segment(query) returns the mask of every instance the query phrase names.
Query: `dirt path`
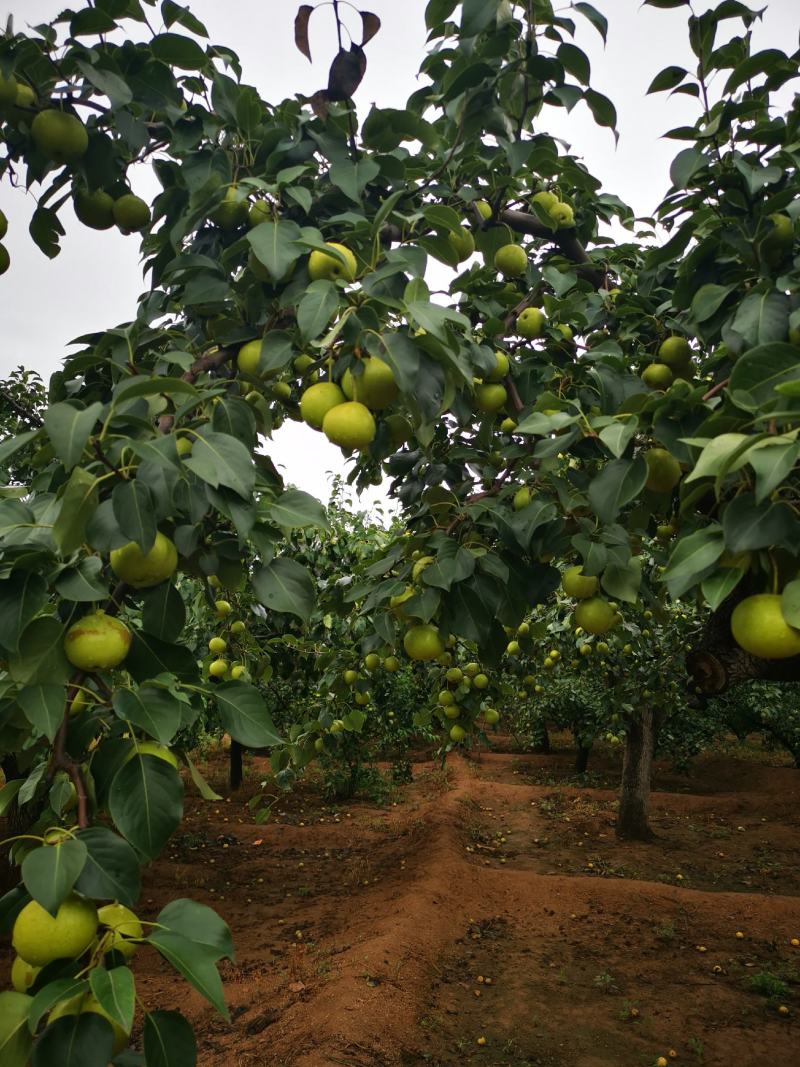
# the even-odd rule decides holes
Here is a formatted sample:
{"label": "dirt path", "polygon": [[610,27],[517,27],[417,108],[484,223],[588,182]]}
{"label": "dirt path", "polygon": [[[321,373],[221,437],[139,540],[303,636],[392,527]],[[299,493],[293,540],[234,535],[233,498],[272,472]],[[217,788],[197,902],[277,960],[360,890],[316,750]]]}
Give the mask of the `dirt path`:
{"label": "dirt path", "polygon": [[[800,935],[800,773],[786,768],[708,759],[689,780],[658,773],[653,801],[656,842],[646,845],[616,842],[613,831],[613,768],[599,770],[596,788],[581,787],[560,758],[491,753],[477,762],[454,758],[443,772],[429,763],[416,763],[414,783],[398,790],[395,804],[325,805],[311,784],[276,802],[272,821],[258,826],[247,806],[265,766],[254,758],[244,793],[217,804],[187,803],[187,819],[163,858],[146,874],[142,917],[153,918],[168,899],[184,894],[215,906],[234,929],[238,962],[222,966],[231,1023],[223,1021],[152,952],[141,951],[134,964],[141,997],[153,1007],[180,1007],[198,1028],[201,1067],[393,1067],[399,1065],[514,1067],[650,1067],[674,1049],[677,1063],[711,1067],[789,1067],[799,1061],[800,950],[789,943]],[[207,770],[221,792],[223,764],[218,758]]]}
{"label": "dirt path", "polygon": [[[233,1023],[221,1022],[198,998],[187,994],[152,956],[136,967],[150,993],[182,1006],[200,1029],[202,1067],[243,1067],[268,1063],[287,1067],[486,1064],[496,1067],[652,1067],[657,1057],[675,1049],[678,1062],[713,1067],[790,1067],[799,1053],[800,950],[789,945],[800,933],[800,775],[789,769],[709,762],[698,771],[699,792],[688,793],[683,779],[653,794],[654,825],[660,837],[653,845],[621,844],[613,837],[613,791],[558,782],[557,761],[491,753],[477,763],[454,758],[444,773],[422,764],[395,806],[323,806],[310,791],[287,798],[274,822],[258,827],[243,812],[241,799],[198,809],[168,863],[160,863],[149,876],[146,893],[153,907],[182,889],[217,906],[235,930],[239,958],[224,974]],[[788,989],[770,1000],[748,988],[748,980],[764,973]],[[192,834],[206,846],[193,851]],[[776,1010],[785,1001],[789,1017]]]}

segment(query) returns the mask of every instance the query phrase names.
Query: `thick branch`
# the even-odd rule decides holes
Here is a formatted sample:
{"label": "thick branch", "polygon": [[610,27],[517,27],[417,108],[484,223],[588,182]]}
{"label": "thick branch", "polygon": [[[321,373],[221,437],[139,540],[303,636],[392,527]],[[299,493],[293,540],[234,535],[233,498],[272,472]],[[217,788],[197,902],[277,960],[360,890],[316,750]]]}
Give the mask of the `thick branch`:
{"label": "thick branch", "polygon": [[78,825],[82,829],[90,826],[88,799],[86,783],[82,768],[67,752],[66,743],[71,704],[80,691],[80,686],[86,674],[80,670],[72,678],[67,691],[64,715],[54,742],[54,750],[50,765],[51,771],[64,770],[68,775],[76,791]]}
{"label": "thick branch", "polygon": [[507,225],[516,232],[527,234],[554,243],[566,257],[572,260],[578,267],[580,274],[599,288],[605,286],[607,279],[607,271],[595,265],[578,239],[574,229],[553,230],[544,224],[535,215],[514,209],[504,209],[499,214],[499,221]]}

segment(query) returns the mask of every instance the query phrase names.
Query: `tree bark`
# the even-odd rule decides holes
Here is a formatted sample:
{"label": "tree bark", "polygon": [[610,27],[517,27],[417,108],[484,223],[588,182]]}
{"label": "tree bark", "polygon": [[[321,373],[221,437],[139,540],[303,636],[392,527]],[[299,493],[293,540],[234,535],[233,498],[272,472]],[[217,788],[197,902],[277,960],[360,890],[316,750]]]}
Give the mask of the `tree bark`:
{"label": "tree bark", "polygon": [[591,742],[588,746],[578,742],[577,746],[575,762],[575,772],[582,774],[586,773],[592,748]]}
{"label": "tree bark", "polygon": [[[25,832],[34,820],[30,814],[30,809],[21,810],[15,799],[10,805],[4,818],[0,820],[0,841]],[[3,845],[0,849],[0,897],[20,883],[20,870],[11,862],[11,845]],[[0,763],[7,782],[20,778],[20,773],[14,755],[8,754]]]}
{"label": "tree bark", "polygon": [[229,752],[229,783],[232,791],[238,790],[241,787],[243,779],[243,746],[238,742],[232,739]]}
{"label": "tree bark", "polygon": [[623,765],[619,807],[616,829],[617,836],[623,839],[648,841],[653,835],[648,823],[654,732],[654,713],[648,708],[632,721],[628,728]]}
{"label": "tree bark", "polygon": [[542,723],[539,737],[535,740],[533,750],[536,753],[549,755],[551,751],[548,728],[546,723]]}

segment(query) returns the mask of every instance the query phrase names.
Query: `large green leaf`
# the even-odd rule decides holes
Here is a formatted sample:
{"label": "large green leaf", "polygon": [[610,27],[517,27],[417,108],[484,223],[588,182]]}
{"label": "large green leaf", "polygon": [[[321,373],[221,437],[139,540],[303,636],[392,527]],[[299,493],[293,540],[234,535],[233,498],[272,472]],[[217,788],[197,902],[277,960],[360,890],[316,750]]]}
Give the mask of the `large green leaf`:
{"label": "large green leaf", "polygon": [[75,467],[60,498],[60,509],[52,530],[53,537],[63,556],[68,556],[80,548],[86,539],[86,529],[99,503],[96,478],[82,467]]}
{"label": "large green leaf", "polygon": [[740,303],[730,328],[743,338],[746,349],[784,340],[788,330],[789,300],[787,295],[773,289],[765,293],[751,292]]}
{"label": "large green leaf", "polygon": [[362,195],[367,184],[380,174],[380,165],[372,158],[363,158],[357,162],[341,161],[332,164],[328,175],[331,183],[337,187],[351,200],[358,205],[362,205]]}
{"label": "large green leaf", "polygon": [[180,823],[183,812],[183,786],[179,774],[171,764],[154,756],[137,754],[125,763],[114,777],[109,794],[109,811],[116,826],[135,849],[148,859],[154,859]]}
{"label": "large green leaf", "polygon": [[329,525],[325,508],[316,498],[305,492],[295,489],[290,489],[284,492],[264,509],[265,516],[272,522],[279,526],[290,529],[295,528],[317,527],[323,529],[328,529]]}
{"label": "large green leaf", "polygon": [[725,541],[722,530],[718,525],[711,525],[679,540],[671,555],[663,577],[671,596],[678,597],[705,578],[715,567],[725,548]]}
{"label": "large green leaf", "polygon": [[157,531],[154,501],[150,489],[138,479],[118,483],[113,490],[112,497],[113,512],[121,532],[132,541],[138,544],[142,552],[146,554],[153,547]]}
{"label": "large green leaf", "polygon": [[588,499],[595,513],[604,522],[609,523],[615,520],[623,506],[635,498],[643,490],[647,477],[647,466],[643,457],[640,455],[633,459],[620,458],[607,463],[592,481],[588,490]]}
{"label": "large green leaf", "polygon": [[304,621],[308,621],[315,603],[314,583],[309,570],[292,560],[281,557],[260,568],[253,576],[253,591],[260,602],[266,607],[274,611],[289,613],[295,615]]}
{"label": "large green leaf", "polygon": [[31,1033],[35,1033],[41,1021],[55,1005],[60,1002],[88,992],[88,982],[82,977],[69,976],[48,981],[36,994],[31,1005],[28,1023]]}
{"label": "large green leaf", "polygon": [[228,487],[245,499],[251,498],[255,482],[255,469],[250,451],[239,441],[232,437],[211,431],[206,431],[203,435],[197,437],[191,454],[183,463],[203,480],[216,489],[221,485]]}
{"label": "large green leaf", "polygon": [[103,568],[102,560],[96,556],[89,556],[80,560],[77,565],[64,570],[60,575],[55,584],[56,590],[60,596],[67,600],[78,602],[91,602],[104,599],[108,594],[108,586],[102,576]]}
{"label": "large green leaf", "polygon": [[283,743],[275,728],[263,698],[257,688],[244,682],[231,681],[215,686],[214,695],[224,727],[233,739],[249,747],[264,747]]}
{"label": "large green leaf", "polygon": [[21,871],[23,883],[33,898],[54,917],[62,903],[73,888],[86,862],[87,852],[85,845],[79,839],[69,839],[54,845],[44,845],[34,849],[27,854],[22,864]]}
{"label": "large green leaf", "polygon": [[33,999],[25,994],[12,991],[2,991],[0,995],[0,1062],[5,1067],[27,1067],[33,1042],[33,1038],[28,1027],[28,1018]]}
{"label": "large green leaf", "polygon": [[67,402],[58,402],[49,407],[44,418],[44,425],[56,453],[67,470],[71,470],[80,460],[90,435],[103,409],[103,404],[96,402],[84,409]]}
{"label": "large green leaf", "polygon": [[800,348],[786,343],[771,343],[757,346],[744,353],[736,362],[731,373],[729,388],[737,404],[749,410],[756,410],[763,405],[775,404],[778,400],[775,390],[779,384],[800,377]]}
{"label": "large green leaf", "polygon": [[115,690],[112,703],[115,712],[120,719],[129,721],[162,744],[167,745],[171,742],[181,723],[181,706],[176,697],[167,690],[156,686],[144,684],[137,689],[119,688]]}
{"label": "large green leaf", "polygon": [[229,927],[215,911],[207,906],[190,899],[183,898],[171,901],[159,913],[157,921],[159,925],[183,936],[189,940],[200,943],[213,949],[217,953],[216,959],[226,957],[234,961],[234,946]]}
{"label": "large green leaf", "polygon": [[119,966],[109,970],[99,967],[94,968],[90,973],[89,980],[92,992],[103,1009],[129,1034],[132,1028],[135,1008],[135,983],[133,974],[126,966]]}
{"label": "large green leaf", "polygon": [[218,956],[216,948],[194,942],[170,930],[156,929],[150,936],[148,940],[171,965],[189,981],[191,985],[215,1007],[225,1019],[229,1019],[229,1014],[225,1004],[221,980],[215,965]]}
{"label": "large green leaf", "polygon": [[636,603],[639,595],[642,570],[642,563],[640,557],[632,556],[626,565],[611,563],[607,564],[602,574],[601,581],[603,588],[611,597],[631,604]]}
{"label": "large green leaf", "polygon": [[296,223],[286,220],[276,222],[262,222],[248,232],[247,239],[257,259],[268,271],[274,282],[279,282],[285,277],[292,266],[303,253],[303,247],[295,242],[301,237],[301,229]]}
{"label": "large green leaf", "polygon": [[35,619],[27,626],[20,641],[20,648],[18,652],[9,657],[9,673],[16,682],[26,685],[56,683],[66,683],[72,672],[72,668],[63,651],[64,626],[55,616],[46,616]]}
{"label": "large green leaf", "polygon": [[112,1055],[114,1037],[111,1025],[106,1019],[94,1012],[84,1012],[79,1014],[63,1016],[48,1026],[37,1042],[31,1062],[32,1067],[107,1067]]}
{"label": "large green leaf", "polygon": [[788,548],[794,548],[798,542],[800,524],[788,504],[763,502],[757,505],[751,494],[741,494],[726,505],[723,517],[723,527],[727,549],[735,554],[743,551],[777,547],[782,544]]}
{"label": "large green leaf", "polygon": [[170,582],[163,582],[158,585],[140,592],[142,600],[142,628],[149,634],[163,641],[174,642],[180,637],[186,622],[186,606],[179,590]]}
{"label": "large green leaf", "polygon": [[178,1012],[157,1011],[146,1013],[144,1027],[144,1054],[147,1067],[196,1067],[197,1059],[196,1038],[191,1024]]}
{"label": "large green leaf", "polygon": [[74,887],[85,896],[101,900],[115,900],[128,907],[134,907],[139,897],[141,882],[139,859],[129,843],[106,827],[96,826],[78,831],[78,839],[85,845],[87,852],[86,863]]}
{"label": "large green leaf", "polygon": [[324,279],[312,282],[306,289],[297,309],[297,323],[304,341],[309,341],[319,337],[326,327],[339,306],[339,296],[337,288],[333,282]]}
{"label": "large green leaf", "polygon": [[47,601],[47,584],[41,575],[25,570],[15,570],[5,579],[0,581],[0,644],[10,651],[16,651],[21,635],[35,615],[40,611]]}
{"label": "large green leaf", "polygon": [[18,694],[17,699],[28,721],[52,742],[63,720],[66,710],[66,695],[64,686],[44,685],[34,685],[23,688]]}

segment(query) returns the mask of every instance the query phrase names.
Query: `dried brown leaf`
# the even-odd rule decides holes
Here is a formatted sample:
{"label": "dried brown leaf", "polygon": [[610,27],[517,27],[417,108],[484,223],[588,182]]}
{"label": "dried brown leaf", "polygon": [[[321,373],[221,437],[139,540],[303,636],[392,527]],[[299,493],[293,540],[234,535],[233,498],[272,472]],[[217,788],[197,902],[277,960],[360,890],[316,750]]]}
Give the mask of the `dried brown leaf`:
{"label": "dried brown leaf", "polygon": [[363,31],[361,46],[363,48],[378,32],[381,26],[381,21],[379,17],[372,12],[362,11],[360,13],[362,19]]}
{"label": "dried brown leaf", "polygon": [[295,43],[299,51],[311,61],[312,59],[309,42],[308,33],[309,21],[314,9],[312,5],[304,4],[300,6],[296,15],[294,28],[295,38]]}

